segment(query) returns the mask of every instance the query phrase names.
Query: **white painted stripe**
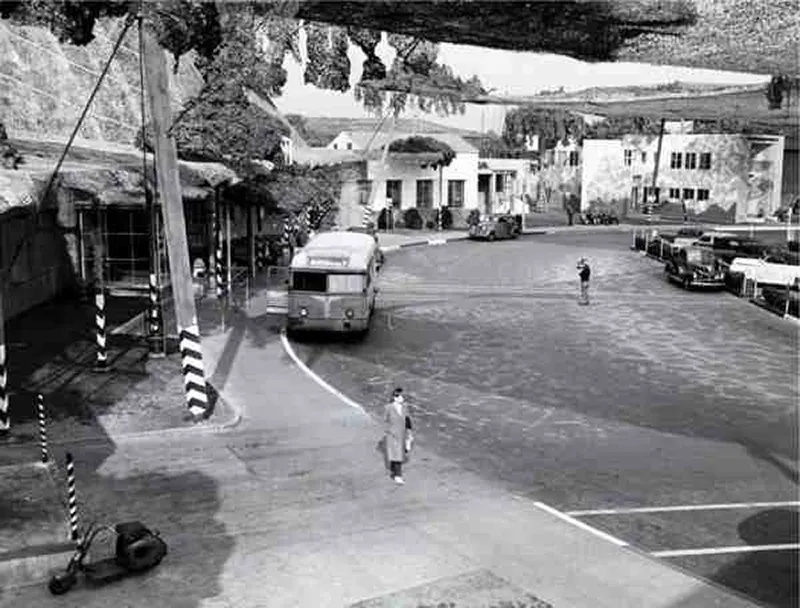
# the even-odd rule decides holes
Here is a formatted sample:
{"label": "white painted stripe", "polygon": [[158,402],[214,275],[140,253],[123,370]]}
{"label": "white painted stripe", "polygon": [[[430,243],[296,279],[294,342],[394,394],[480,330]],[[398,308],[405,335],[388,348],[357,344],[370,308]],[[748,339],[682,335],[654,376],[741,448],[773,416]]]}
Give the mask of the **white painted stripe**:
{"label": "white painted stripe", "polygon": [[203,403],[207,403],[207,394],[196,390],[191,390],[186,392],[187,401],[194,400],[192,399],[199,401]]}
{"label": "white painted stripe", "polygon": [[541,509],[562,520],[574,526],[589,532],[614,544],[620,547],[627,547],[628,543],[584,523],[541,502],[537,501],[533,503]]}
{"label": "white painted stripe", "polygon": [[796,543],[788,544],[758,545],[733,546],[725,547],[673,550],[654,551],[649,554],[655,557],[675,557],[705,555],[712,555],[736,553],[766,552],[773,551],[800,550],[800,544]]}
{"label": "white painted stripe", "polygon": [[329,384],[314,372],[300,359],[291,346],[284,330],[282,330],[280,337],[284,350],[298,367],[321,387],[348,405],[358,410],[367,416],[366,410],[359,404],[345,395]]}
{"label": "white painted stripe", "polygon": [[381,251],[385,252],[389,252],[399,250],[401,247],[398,245],[387,245],[389,246],[384,246],[380,247]]}
{"label": "white painted stripe", "polygon": [[566,511],[566,515],[573,516],[611,515],[622,514],[647,513],[672,512],[733,509],[777,508],[778,507],[800,507],[800,501],[780,501],[778,502],[721,503],[717,504],[693,505],[683,505],[652,507],[640,507]]}
{"label": "white painted stripe", "polygon": [[446,244],[446,239],[442,238],[436,238],[428,240],[428,245],[433,246]]}

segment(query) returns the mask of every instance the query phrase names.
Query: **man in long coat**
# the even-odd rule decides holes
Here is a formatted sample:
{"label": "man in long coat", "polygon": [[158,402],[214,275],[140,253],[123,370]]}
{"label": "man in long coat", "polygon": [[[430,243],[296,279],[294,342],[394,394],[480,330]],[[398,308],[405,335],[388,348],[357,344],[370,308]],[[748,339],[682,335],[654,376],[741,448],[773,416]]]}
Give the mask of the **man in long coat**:
{"label": "man in long coat", "polygon": [[384,415],[385,430],[384,431],[386,455],[389,462],[391,478],[398,484],[403,484],[402,465],[405,459],[410,436],[411,425],[401,388],[396,388],[393,392],[392,401],[386,405]]}

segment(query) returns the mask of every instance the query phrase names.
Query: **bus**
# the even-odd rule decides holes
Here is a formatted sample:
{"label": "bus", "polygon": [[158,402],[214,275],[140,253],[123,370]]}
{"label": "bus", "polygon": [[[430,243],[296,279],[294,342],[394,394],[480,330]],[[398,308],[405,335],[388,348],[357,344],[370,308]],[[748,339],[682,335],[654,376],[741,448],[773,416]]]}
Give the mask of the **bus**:
{"label": "bus", "polygon": [[287,327],[289,331],[319,330],[366,335],[374,310],[377,289],[376,284],[380,251],[375,238],[370,235],[352,232],[334,231],[314,235],[307,244],[294,255],[290,267],[287,313]]}

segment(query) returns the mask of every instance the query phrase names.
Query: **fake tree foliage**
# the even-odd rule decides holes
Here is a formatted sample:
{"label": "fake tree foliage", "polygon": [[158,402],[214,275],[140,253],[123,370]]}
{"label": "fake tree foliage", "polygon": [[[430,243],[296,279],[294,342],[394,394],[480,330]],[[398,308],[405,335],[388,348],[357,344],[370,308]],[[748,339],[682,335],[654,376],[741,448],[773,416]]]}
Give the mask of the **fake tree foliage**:
{"label": "fake tree foliage", "polygon": [[539,135],[540,145],[547,149],[554,147],[559,141],[566,143],[570,137],[582,142],[586,127],[584,119],[578,115],[567,111],[525,107],[514,109],[508,112],[505,118],[503,132],[503,137],[510,146],[522,147],[528,135]]}
{"label": "fake tree foliage", "polygon": [[[325,89],[347,91],[350,87],[350,63],[347,53],[351,41],[364,52],[363,79],[369,81],[388,79],[404,82],[427,83],[431,93],[428,97],[402,92],[388,94],[374,89],[356,88],[355,94],[370,110],[382,110],[387,102],[397,115],[411,102],[422,110],[446,113],[464,111],[457,92],[463,86],[480,86],[477,78],[465,83],[437,61],[438,45],[393,33],[388,41],[399,54],[388,71],[375,51],[381,37],[378,31],[324,25],[296,20],[300,0],[274,0],[270,2],[201,2],[197,0],[169,0],[143,3],[145,24],[153,30],[160,45],[173,54],[175,72],[182,58],[193,52],[193,60],[205,80],[202,89],[176,116],[172,129],[183,157],[208,160],[214,159],[240,164],[249,158],[273,158],[276,154],[283,127],[247,102],[246,94],[249,90],[267,99],[281,94],[287,78],[284,62],[287,54],[300,62],[300,32],[304,27],[307,37],[307,57],[304,77],[306,82]],[[136,1],[25,0],[0,2],[0,15],[14,23],[49,28],[62,43],[84,45],[91,42],[97,19],[122,17],[139,10],[140,3]]]}
{"label": "fake tree foliage", "polygon": [[420,154],[430,153],[437,158],[433,163],[434,168],[449,166],[456,155],[453,149],[445,143],[431,137],[417,136],[410,137],[393,141],[389,146],[389,153],[397,153]]}

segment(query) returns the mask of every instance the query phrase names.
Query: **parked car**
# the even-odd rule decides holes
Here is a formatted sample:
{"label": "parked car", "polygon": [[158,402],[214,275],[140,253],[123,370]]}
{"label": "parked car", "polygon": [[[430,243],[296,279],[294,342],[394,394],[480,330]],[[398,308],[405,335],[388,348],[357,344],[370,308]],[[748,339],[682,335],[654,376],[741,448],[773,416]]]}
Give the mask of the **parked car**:
{"label": "parked car", "polygon": [[709,232],[696,239],[693,245],[709,249],[725,262],[729,265],[735,257],[762,257],[769,249],[769,247],[756,239],[747,237],[743,237],[733,233],[725,233]]}
{"label": "parked car", "polygon": [[799,317],[800,303],[800,280],[796,280],[793,285],[789,288],[773,285],[763,286],[761,295],[768,306],[781,313],[787,313],[795,317]]}
{"label": "parked car", "polygon": [[725,271],[712,251],[704,247],[689,246],[676,251],[667,262],[665,266],[665,273],[668,280],[680,284],[687,289],[697,287],[722,288],[725,284]]}
{"label": "parked car", "polygon": [[468,234],[471,239],[483,239],[491,241],[498,239],[513,239],[518,237],[521,231],[518,223],[513,216],[507,215],[496,215],[483,218],[476,224],[470,225]]}

